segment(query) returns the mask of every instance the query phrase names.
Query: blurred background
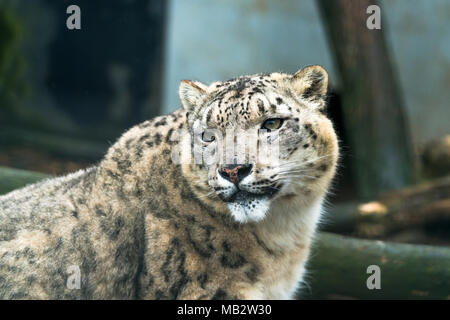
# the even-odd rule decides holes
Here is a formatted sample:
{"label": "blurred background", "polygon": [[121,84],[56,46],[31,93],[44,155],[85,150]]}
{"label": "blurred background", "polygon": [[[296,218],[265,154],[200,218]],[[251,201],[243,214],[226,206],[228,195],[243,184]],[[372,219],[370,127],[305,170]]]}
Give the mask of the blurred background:
{"label": "blurred background", "polygon": [[[101,1],[79,0],[0,0],[0,167],[0,195],[33,178],[23,171],[11,171],[5,167],[59,175],[95,164],[124,130],[151,117],[172,112],[180,107],[177,91],[180,79],[192,79],[207,83],[247,74],[278,71],[293,73],[305,65],[320,64],[330,73],[329,112],[338,132],[342,153],[341,166],[329,199],[329,216],[321,229],[349,236],[397,242],[446,246],[450,243],[450,109],[450,2],[446,0],[333,1],[321,0],[237,0],[105,0]],[[73,3],[81,8],[81,30],[68,30],[66,8]],[[370,15],[365,9],[374,4],[381,8],[381,29],[368,29],[366,22]]]}

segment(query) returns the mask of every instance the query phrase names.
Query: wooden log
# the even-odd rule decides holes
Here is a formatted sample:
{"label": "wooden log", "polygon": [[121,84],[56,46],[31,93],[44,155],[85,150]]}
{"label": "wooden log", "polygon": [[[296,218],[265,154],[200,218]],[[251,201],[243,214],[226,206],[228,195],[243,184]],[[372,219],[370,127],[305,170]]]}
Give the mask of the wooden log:
{"label": "wooden log", "polygon": [[[450,248],[419,245],[401,244],[351,238],[323,232],[317,237],[308,266],[309,273],[306,280],[309,289],[303,290],[299,297],[306,298],[321,298],[348,297],[362,299],[450,299]],[[376,265],[380,267],[380,279],[381,289],[368,289],[367,280],[373,273],[367,273],[367,268],[371,265]]]}
{"label": "wooden log", "polygon": [[23,187],[26,185],[31,184],[43,179],[49,178],[50,176],[46,174],[10,168],[0,167],[0,195],[5,194],[16,189]]}
{"label": "wooden log", "polygon": [[435,140],[431,141],[424,146],[421,151],[421,155],[423,170],[426,176],[433,177],[439,177],[450,174],[450,134],[449,134]]}
{"label": "wooden log", "polygon": [[336,64],[341,80],[344,129],[349,140],[349,151],[357,187],[361,197],[365,199],[370,199],[385,191],[400,188],[413,182],[414,178],[414,165],[412,147],[410,136],[404,109],[404,105],[385,41],[383,31],[386,27],[386,23],[382,20],[381,29],[368,30],[366,21],[369,16],[366,11],[369,6],[378,3],[372,0],[317,0],[318,5]]}
{"label": "wooden log", "polygon": [[351,232],[353,235],[366,238],[383,238],[394,233],[399,231],[423,226],[427,224],[450,221],[450,176],[444,178],[435,180],[412,187],[406,188],[391,192],[385,193],[375,200],[367,203],[348,203],[331,208],[327,214],[328,222],[325,227],[326,231],[341,232]]}

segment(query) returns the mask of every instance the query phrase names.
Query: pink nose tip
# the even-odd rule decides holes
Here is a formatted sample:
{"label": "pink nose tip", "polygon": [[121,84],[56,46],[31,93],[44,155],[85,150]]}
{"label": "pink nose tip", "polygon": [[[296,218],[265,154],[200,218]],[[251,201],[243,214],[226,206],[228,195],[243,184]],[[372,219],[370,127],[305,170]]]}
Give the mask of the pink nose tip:
{"label": "pink nose tip", "polygon": [[222,167],[219,171],[219,174],[224,178],[230,181],[235,184],[239,183],[240,179],[241,180],[250,174],[252,167],[252,165],[248,164],[240,164],[238,165],[230,165]]}

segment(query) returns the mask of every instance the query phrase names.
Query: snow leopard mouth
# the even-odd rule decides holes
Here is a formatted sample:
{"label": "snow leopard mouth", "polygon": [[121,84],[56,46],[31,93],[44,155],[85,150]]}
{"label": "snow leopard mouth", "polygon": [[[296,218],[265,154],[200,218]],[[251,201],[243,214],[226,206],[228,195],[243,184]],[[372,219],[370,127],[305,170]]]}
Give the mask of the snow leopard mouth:
{"label": "snow leopard mouth", "polygon": [[236,192],[226,199],[222,199],[226,202],[230,202],[241,203],[247,202],[251,200],[265,199],[269,199],[273,197],[279,190],[275,189],[268,191],[264,193],[253,193],[243,190],[238,189]]}
{"label": "snow leopard mouth", "polygon": [[268,196],[264,194],[259,194],[251,193],[243,190],[239,190],[232,195],[232,196],[225,200],[225,202],[242,202],[254,199],[260,199]]}

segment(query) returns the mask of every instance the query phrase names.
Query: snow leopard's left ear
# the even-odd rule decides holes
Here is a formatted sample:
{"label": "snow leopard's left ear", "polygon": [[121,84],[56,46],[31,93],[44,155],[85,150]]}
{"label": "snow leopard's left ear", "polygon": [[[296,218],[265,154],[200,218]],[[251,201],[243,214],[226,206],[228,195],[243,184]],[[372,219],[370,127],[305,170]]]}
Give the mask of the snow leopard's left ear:
{"label": "snow leopard's left ear", "polygon": [[207,94],[206,89],[207,87],[203,84],[199,82],[195,81],[186,80],[182,80],[179,89],[179,93],[180,99],[185,110],[189,112],[194,110],[201,105],[205,98]]}
{"label": "snow leopard's left ear", "polygon": [[328,85],[328,75],[324,68],[318,65],[312,65],[304,68],[296,72],[292,77],[290,81],[291,84],[296,93],[304,99],[309,100],[312,102],[317,103],[319,107],[324,107],[325,101]]}

